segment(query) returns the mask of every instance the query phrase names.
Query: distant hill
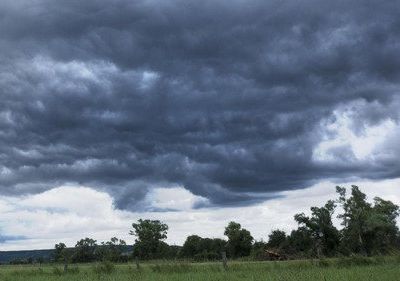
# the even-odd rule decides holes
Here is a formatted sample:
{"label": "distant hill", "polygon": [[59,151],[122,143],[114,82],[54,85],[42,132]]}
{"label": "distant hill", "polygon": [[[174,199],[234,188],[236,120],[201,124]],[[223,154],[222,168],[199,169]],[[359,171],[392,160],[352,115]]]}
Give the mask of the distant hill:
{"label": "distant hill", "polygon": [[20,260],[26,260],[31,259],[36,260],[40,258],[44,260],[45,261],[49,261],[51,258],[53,254],[54,250],[52,249],[48,249],[44,250],[35,250],[13,251],[0,251],[0,262],[1,264],[10,263],[11,261]]}
{"label": "distant hill", "polygon": [[[45,262],[47,262],[51,260],[53,256],[54,250],[55,249],[46,249],[42,250],[33,250],[11,251],[0,251],[0,264],[7,264],[13,261],[26,261],[31,260],[35,261],[39,259],[41,259]],[[132,253],[133,247],[134,246],[128,245],[124,246],[123,247],[123,251],[124,255],[129,255]]]}

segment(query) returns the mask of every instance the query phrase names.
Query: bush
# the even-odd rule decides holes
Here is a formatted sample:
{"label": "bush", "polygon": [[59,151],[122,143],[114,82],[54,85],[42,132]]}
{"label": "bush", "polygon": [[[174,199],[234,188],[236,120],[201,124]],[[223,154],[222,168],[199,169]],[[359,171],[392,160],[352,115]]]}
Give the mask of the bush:
{"label": "bush", "polygon": [[76,267],[72,267],[68,268],[67,272],[72,274],[76,274],[79,273],[79,267],[75,266]]}
{"label": "bush", "polygon": [[197,262],[208,261],[213,261],[221,259],[221,255],[216,252],[212,252],[204,251],[195,255],[194,254],[193,260]]}
{"label": "bush", "polygon": [[330,265],[329,261],[325,259],[322,258],[318,260],[316,264],[317,264],[318,267],[329,267]]}
{"label": "bush", "polygon": [[[64,274],[65,274],[64,270],[59,268],[60,267],[54,267],[53,270],[53,274],[59,276],[60,276]],[[76,265],[75,267],[72,267],[68,268],[66,273],[71,274],[75,274],[79,273],[79,269]]]}
{"label": "bush", "polygon": [[157,272],[157,273],[161,272],[161,267],[157,264],[153,266],[152,265],[151,269],[153,272]]}
{"label": "bush", "polygon": [[59,276],[60,276],[64,273],[63,272],[60,268],[56,267],[54,267],[53,270],[53,274]]}
{"label": "bush", "polygon": [[171,264],[158,264],[151,266],[151,270],[154,272],[159,273],[178,273],[189,272],[193,270],[193,268],[190,264],[186,263],[175,263]]}
{"label": "bush", "polygon": [[104,261],[94,266],[94,268],[93,269],[95,273],[100,274],[111,274],[115,269],[115,265],[112,263],[108,261]]}
{"label": "bush", "polygon": [[343,257],[338,259],[337,264],[340,267],[362,266],[367,266],[375,263],[373,259],[363,256],[357,255],[352,255],[354,256],[347,257]]}

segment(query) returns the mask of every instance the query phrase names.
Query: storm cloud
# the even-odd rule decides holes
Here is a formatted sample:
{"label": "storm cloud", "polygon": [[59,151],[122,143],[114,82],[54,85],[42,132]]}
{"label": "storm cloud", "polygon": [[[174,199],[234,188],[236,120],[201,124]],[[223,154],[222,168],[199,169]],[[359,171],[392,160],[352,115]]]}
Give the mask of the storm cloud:
{"label": "storm cloud", "polygon": [[[395,1],[130,1],[59,1],[1,1],[0,10],[0,194],[13,196],[41,192],[65,184],[80,184],[107,191],[120,209],[141,210],[146,208],[142,201],[150,190],[159,187],[182,187],[209,200],[198,205],[231,206],[252,204],[276,196],[281,191],[304,188],[321,180],[382,179],[400,177],[399,119],[400,93],[400,5]],[[369,151],[358,151],[360,142],[364,138],[374,142]],[[355,139],[353,143],[343,138],[347,133]]]}

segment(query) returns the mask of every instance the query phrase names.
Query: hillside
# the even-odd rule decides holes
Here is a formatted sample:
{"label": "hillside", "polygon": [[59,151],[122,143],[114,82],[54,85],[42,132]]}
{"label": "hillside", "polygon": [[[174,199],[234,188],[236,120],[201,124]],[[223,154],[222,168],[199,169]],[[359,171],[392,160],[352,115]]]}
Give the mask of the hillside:
{"label": "hillside", "polygon": [[1,264],[10,263],[11,261],[20,260],[20,261],[25,260],[31,259],[36,260],[41,258],[45,261],[47,261],[51,259],[54,250],[52,249],[47,249],[45,250],[34,250],[12,251],[0,251],[0,262]]}

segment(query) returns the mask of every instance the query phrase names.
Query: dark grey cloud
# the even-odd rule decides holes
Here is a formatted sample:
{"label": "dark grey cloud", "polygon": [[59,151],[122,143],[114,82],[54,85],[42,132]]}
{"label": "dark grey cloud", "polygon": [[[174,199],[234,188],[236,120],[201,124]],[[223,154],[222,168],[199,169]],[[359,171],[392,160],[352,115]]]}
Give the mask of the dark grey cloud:
{"label": "dark grey cloud", "polygon": [[360,135],[370,126],[377,126],[388,119],[397,124],[399,118],[400,34],[399,5],[394,1],[302,1],[111,1],[2,1],[0,7],[0,192],[6,196],[40,192],[65,183],[89,185],[109,192],[115,199],[116,206],[123,209],[145,209],[143,201],[148,191],[155,187],[183,186],[195,194],[208,198],[216,206],[251,204],[281,191],[305,187],[322,179],[340,179],[361,178],[380,179],[400,176],[399,152],[392,142],[381,148],[382,155],[367,160],[357,158],[348,145],[336,146],[327,152],[332,159],[316,159],[315,152],[321,142],[333,133],[327,129],[346,108],[351,114],[351,130]]}

